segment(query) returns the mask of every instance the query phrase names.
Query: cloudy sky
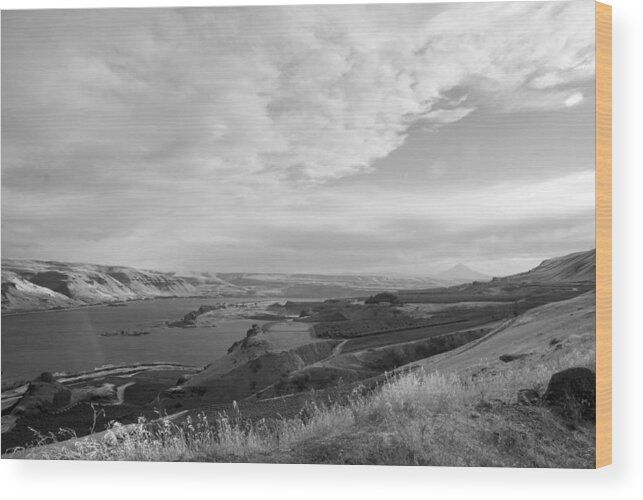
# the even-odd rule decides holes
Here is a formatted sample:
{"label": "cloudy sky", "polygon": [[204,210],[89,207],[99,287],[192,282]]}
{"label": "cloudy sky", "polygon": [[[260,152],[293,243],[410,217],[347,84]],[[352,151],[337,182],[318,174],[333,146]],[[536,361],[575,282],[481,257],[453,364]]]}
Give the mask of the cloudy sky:
{"label": "cloudy sky", "polygon": [[2,12],[2,256],[117,264],[172,270],[428,274],[461,262],[495,276],[528,269],[544,258],[594,247],[594,2],[587,0],[568,2],[179,9],[20,11]]}

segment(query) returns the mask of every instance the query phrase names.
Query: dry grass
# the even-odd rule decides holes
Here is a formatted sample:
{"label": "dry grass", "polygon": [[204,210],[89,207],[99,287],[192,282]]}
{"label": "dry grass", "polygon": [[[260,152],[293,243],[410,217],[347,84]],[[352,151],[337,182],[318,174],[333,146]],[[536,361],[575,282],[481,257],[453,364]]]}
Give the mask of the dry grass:
{"label": "dry grass", "polygon": [[545,408],[520,406],[515,403],[517,389],[525,388],[543,389],[553,372],[573,366],[594,366],[593,350],[589,349],[552,355],[539,360],[492,365],[474,378],[469,374],[445,374],[417,372],[391,377],[380,390],[365,396],[356,391],[348,405],[327,407],[311,406],[304,409],[298,418],[247,422],[239,414],[231,418],[222,416],[210,422],[203,416],[177,424],[164,420],[154,423],[142,421],[135,425],[124,427],[114,423],[103,437],[62,443],[57,446],[28,450],[21,456],[28,458],[53,459],[164,461],[212,461],[306,463],[543,467],[594,467],[594,426],[582,425],[572,431]]}

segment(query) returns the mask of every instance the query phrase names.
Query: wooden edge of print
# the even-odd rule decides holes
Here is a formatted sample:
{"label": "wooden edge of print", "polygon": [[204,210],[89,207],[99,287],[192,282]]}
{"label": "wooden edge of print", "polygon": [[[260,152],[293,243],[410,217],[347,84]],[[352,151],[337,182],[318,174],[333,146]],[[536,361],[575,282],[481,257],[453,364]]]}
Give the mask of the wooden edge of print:
{"label": "wooden edge of print", "polygon": [[596,2],[596,250],[596,382],[597,386],[596,399],[596,468],[612,464],[612,279],[612,230],[611,226],[612,212],[612,110],[611,106],[612,90],[612,6]]}

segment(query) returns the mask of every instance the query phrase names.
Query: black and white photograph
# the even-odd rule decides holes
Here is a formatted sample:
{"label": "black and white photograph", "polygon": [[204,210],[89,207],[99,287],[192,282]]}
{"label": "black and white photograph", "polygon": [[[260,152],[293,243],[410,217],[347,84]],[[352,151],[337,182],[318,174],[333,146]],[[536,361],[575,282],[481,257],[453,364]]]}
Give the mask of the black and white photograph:
{"label": "black and white photograph", "polygon": [[509,2],[2,10],[1,230],[2,234],[2,459],[544,468],[584,469],[596,467],[597,183],[596,4],[590,0]]}

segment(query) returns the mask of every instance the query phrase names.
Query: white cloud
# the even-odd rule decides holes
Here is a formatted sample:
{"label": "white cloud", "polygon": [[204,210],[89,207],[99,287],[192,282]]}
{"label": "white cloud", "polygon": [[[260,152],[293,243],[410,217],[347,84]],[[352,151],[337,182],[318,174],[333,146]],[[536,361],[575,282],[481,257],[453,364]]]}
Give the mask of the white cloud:
{"label": "white cloud", "polygon": [[535,77],[529,82],[529,87],[536,89],[545,89],[558,86],[565,83],[566,79],[562,75],[555,72],[550,72],[545,74]]}
{"label": "white cloud", "polygon": [[460,120],[470,114],[475,108],[462,108],[444,109],[436,109],[426,113],[421,117],[431,122],[441,124],[453,123]]}
{"label": "white cloud", "polygon": [[576,92],[572,94],[564,101],[566,107],[571,107],[576,105],[583,101],[584,98],[582,93],[578,92]]}

